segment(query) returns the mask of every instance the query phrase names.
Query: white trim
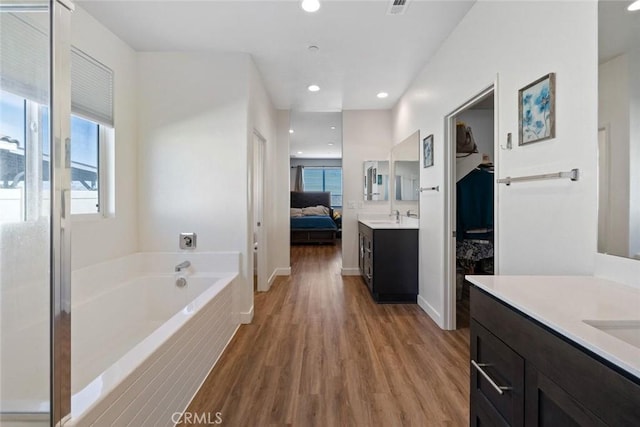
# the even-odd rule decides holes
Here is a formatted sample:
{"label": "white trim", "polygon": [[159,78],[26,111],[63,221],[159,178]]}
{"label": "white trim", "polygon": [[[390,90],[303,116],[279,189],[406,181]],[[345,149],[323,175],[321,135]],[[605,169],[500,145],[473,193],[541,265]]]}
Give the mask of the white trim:
{"label": "white trim", "polygon": [[421,295],[417,295],[417,304],[440,328],[445,329],[443,325],[443,320],[441,314],[425,299]]}
{"label": "white trim", "polygon": [[275,268],[268,280],[267,285],[267,289],[268,291],[275,280],[277,276],[290,276],[291,274],[291,270],[290,266],[285,268]]}
{"label": "white trim", "polygon": [[252,305],[251,309],[247,312],[241,312],[239,313],[239,317],[240,323],[245,324],[251,324],[254,316],[254,306]]}
{"label": "white trim", "polygon": [[[454,209],[456,201],[456,178],[455,173],[456,167],[455,118],[483,98],[490,94],[494,95],[494,129],[497,129],[497,101],[498,74],[494,82],[476,94],[463,104],[445,116],[444,122],[445,128],[445,142],[446,146],[444,168],[444,219],[445,219],[443,252],[444,256],[443,270],[442,315],[438,315],[442,322],[437,322],[443,330],[456,330],[456,271],[455,238],[453,234],[456,222],[456,209]],[[496,131],[494,138],[494,163],[497,163],[499,144],[497,140],[499,135]],[[497,202],[494,203],[494,236],[497,235],[498,224],[496,215],[497,211]],[[497,183],[494,183],[494,202],[498,193]],[[494,244],[494,259],[498,257],[497,248]]]}
{"label": "white trim", "polygon": [[359,268],[342,268],[341,271],[341,275],[344,276],[360,276],[361,274]]}
{"label": "white trim", "polygon": [[291,268],[289,267],[287,268],[278,268],[274,269],[273,273],[272,273],[267,282],[267,287],[266,291],[268,291],[278,276],[290,276],[291,274]]}

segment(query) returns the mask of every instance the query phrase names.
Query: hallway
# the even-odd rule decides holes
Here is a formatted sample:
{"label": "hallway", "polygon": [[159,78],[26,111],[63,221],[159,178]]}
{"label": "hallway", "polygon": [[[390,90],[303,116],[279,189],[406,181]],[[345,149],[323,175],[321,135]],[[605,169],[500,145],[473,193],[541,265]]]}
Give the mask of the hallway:
{"label": "hallway", "polygon": [[189,407],[187,413],[210,414],[209,419],[215,420],[217,412],[224,426],[333,426],[468,425],[469,407],[469,329],[444,332],[416,305],[378,305],[373,302],[360,277],[344,277],[340,276],[341,256],[339,246],[295,246],[291,248],[292,276],[278,278],[269,292],[255,294],[255,316],[252,325],[242,325]]}

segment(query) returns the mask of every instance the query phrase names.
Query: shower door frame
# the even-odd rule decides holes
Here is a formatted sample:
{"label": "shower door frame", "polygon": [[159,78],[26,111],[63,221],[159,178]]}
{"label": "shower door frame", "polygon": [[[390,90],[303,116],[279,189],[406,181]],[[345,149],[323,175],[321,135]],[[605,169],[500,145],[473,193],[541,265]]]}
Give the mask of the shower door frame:
{"label": "shower door frame", "polygon": [[50,342],[50,426],[60,426],[70,417],[71,411],[71,222],[70,199],[71,157],[71,91],[70,70],[71,48],[71,15],[75,5],[69,0],[50,0],[50,151],[50,189],[51,193],[50,260],[51,281]]}
{"label": "shower door frame", "polygon": [[50,298],[49,303],[49,413],[39,413],[25,412],[0,414],[0,419],[10,421],[27,422],[32,421],[38,424],[48,420],[50,426],[61,426],[70,417],[71,409],[71,254],[70,179],[70,150],[71,86],[70,82],[71,16],[75,5],[69,0],[48,0],[48,2],[3,2],[0,6],[0,13],[15,13],[35,11],[47,11],[49,23],[48,45],[49,81],[49,143],[50,151],[49,172],[50,181],[49,277]]}

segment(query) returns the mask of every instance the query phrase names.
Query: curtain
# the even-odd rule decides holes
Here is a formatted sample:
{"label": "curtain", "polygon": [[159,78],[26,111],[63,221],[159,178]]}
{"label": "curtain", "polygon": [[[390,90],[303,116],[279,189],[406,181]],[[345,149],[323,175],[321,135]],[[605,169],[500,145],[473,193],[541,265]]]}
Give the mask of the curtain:
{"label": "curtain", "polygon": [[299,192],[304,192],[303,166],[300,165],[296,167],[295,178],[294,187],[294,191]]}

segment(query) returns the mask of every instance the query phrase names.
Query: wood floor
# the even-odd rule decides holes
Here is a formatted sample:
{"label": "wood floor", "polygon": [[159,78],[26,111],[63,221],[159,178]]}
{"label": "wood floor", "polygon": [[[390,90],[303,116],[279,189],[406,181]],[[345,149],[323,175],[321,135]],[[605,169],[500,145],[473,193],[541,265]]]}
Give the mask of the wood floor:
{"label": "wood floor", "polygon": [[359,277],[342,277],[340,273],[341,255],[338,246],[295,246],[291,248],[292,276],[278,278],[269,292],[255,294],[255,316],[252,324],[242,326],[186,411],[198,414],[210,414],[209,419],[214,420],[217,412],[224,426],[439,426],[467,426],[469,414],[469,329],[444,332],[416,305],[376,305]]}

